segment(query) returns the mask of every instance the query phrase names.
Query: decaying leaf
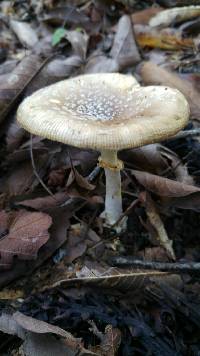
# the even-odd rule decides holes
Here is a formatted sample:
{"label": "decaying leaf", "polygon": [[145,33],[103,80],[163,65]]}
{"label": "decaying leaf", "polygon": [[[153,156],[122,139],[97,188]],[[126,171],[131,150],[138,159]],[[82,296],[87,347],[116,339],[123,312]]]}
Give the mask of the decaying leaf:
{"label": "decaying leaf", "polygon": [[43,62],[39,56],[31,54],[31,55],[25,57],[17,66],[12,72],[9,76],[8,81],[0,83],[0,122],[4,120],[8,112],[15,103],[16,105],[16,100],[37,72],[42,65]]}
{"label": "decaying leaf", "polygon": [[91,55],[93,56],[89,57],[87,63],[85,67],[84,73],[100,73],[109,72],[118,72],[119,70],[119,64],[117,60],[112,58],[109,58],[104,55],[101,53],[95,55]]}
{"label": "decaying leaf", "polygon": [[10,268],[12,264],[14,255],[20,259],[27,260],[36,258],[39,248],[47,242],[49,238],[48,230],[52,223],[52,220],[50,216],[46,214],[37,212],[27,212],[22,210],[16,213],[15,217],[11,220],[9,228],[9,233],[5,235],[3,239],[0,240],[0,268]]}
{"label": "decaying leaf", "polygon": [[99,331],[96,325],[92,319],[89,323],[91,326],[91,330],[101,341],[100,345],[91,348],[91,349],[99,354],[99,353],[103,356],[115,356],[121,342],[121,332],[119,329],[115,328],[114,329],[112,325],[107,325],[105,329],[105,332],[103,333]]}
{"label": "decaying leaf", "polygon": [[88,22],[89,18],[85,15],[83,11],[81,11],[74,6],[70,5],[65,5],[67,6],[61,6],[55,7],[51,10],[44,16],[43,21],[49,24],[57,25],[58,26],[63,25],[63,22],[67,22],[68,25],[76,25],[76,26],[80,25],[84,25]]}
{"label": "decaying leaf", "polygon": [[70,43],[74,51],[74,55],[80,56],[79,57],[83,60],[87,59],[86,58],[86,54],[88,45],[89,37],[85,31],[80,31],[74,30],[76,31],[66,31],[66,33],[65,35],[67,39]]}
{"label": "decaying leaf", "polygon": [[131,170],[131,174],[136,178],[138,182],[142,185],[148,190],[162,197],[185,197],[190,195],[191,194],[200,192],[200,188],[190,185],[179,182],[152,174],[135,170]]}
{"label": "decaying leaf", "polygon": [[175,23],[191,19],[191,18],[196,17],[200,15],[200,6],[187,6],[185,7],[176,7],[172,9],[170,9],[164,10],[157,14],[152,18],[150,20],[149,25],[153,27],[159,26],[160,27],[165,27],[171,24],[171,23]]}
{"label": "decaying leaf", "polygon": [[78,185],[79,186],[87,190],[94,190],[95,186],[92,184],[88,182],[87,178],[83,177],[77,170],[75,167],[73,167],[70,174],[69,179],[68,177],[67,187],[69,187],[72,183],[75,180]]}
{"label": "decaying leaf", "polygon": [[135,34],[137,43],[142,47],[146,47],[157,48],[168,50],[177,50],[187,48],[194,48],[195,44],[193,38],[184,38],[179,30],[167,28],[167,29],[160,30],[152,28],[150,26],[137,24],[134,27]]}
{"label": "decaying leaf", "polygon": [[133,24],[141,24],[146,25],[148,24],[150,19],[161,11],[162,11],[163,8],[161,7],[150,7],[140,11],[137,11],[131,14],[131,18],[133,22]]}
{"label": "decaying leaf", "polygon": [[[13,167],[12,171],[6,178],[5,186],[8,194],[11,196],[21,194],[28,191],[33,188],[39,184],[39,181],[36,179],[34,171],[32,164],[30,160],[30,159],[20,163],[20,165]],[[45,154],[39,157],[36,161],[37,171],[41,177],[43,176],[47,162],[47,155]]]}
{"label": "decaying leaf", "polygon": [[161,175],[166,171],[172,172],[175,176],[177,180],[184,183],[193,185],[194,183],[193,179],[188,172],[187,166],[185,166],[177,155],[171,150],[164,146],[160,144],[152,144],[142,147],[130,150],[126,150],[119,152],[119,158],[126,162],[139,170],[147,171],[154,174]]}
{"label": "decaying leaf", "polygon": [[24,201],[19,201],[15,203],[16,206],[20,206],[32,208],[36,210],[43,210],[48,209],[61,205],[66,202],[69,198],[69,196],[64,192],[59,192],[61,193],[57,193],[52,196],[48,195],[49,196],[40,197],[32,199],[22,200]]}
{"label": "decaying leaf", "polygon": [[22,349],[26,356],[41,355],[45,356],[54,355],[72,356],[79,355],[97,355],[91,351],[85,349],[82,345],[80,339],[76,339],[73,335],[66,331],[56,326],[54,326],[43,321],[29,317],[19,312],[12,314],[14,315],[3,313],[0,318],[0,330],[5,333],[12,335],[16,335],[23,340]]}
{"label": "decaying leaf", "polygon": [[172,246],[172,242],[168,237],[166,230],[162,221],[160,217],[157,209],[155,204],[151,198],[150,194],[146,193],[142,193],[142,198],[140,194],[140,199],[142,199],[146,209],[146,213],[149,220],[150,225],[153,227],[156,237],[157,240],[160,244],[162,246],[165,248],[170,258],[174,259],[175,261],[175,254]]}
{"label": "decaying leaf", "polygon": [[110,56],[116,60],[119,64],[120,69],[122,69],[128,66],[132,65],[140,61],[140,56],[134,37],[134,35],[131,21],[129,16],[125,15],[120,18],[120,19],[118,23],[117,31],[115,36],[113,46],[110,52]]}
{"label": "decaying leaf", "polygon": [[11,20],[10,22],[10,26],[18,38],[22,45],[26,46],[30,48],[34,47],[37,43],[38,41],[38,37],[35,30],[31,27],[31,25],[27,23],[14,20]]}
{"label": "decaying leaf", "polygon": [[143,64],[141,70],[141,74],[144,84],[149,85],[166,85],[170,87],[175,88],[181,91],[185,96],[189,102],[191,111],[191,115],[193,119],[200,119],[200,107],[199,94],[195,88],[194,88],[193,84],[188,81],[181,79],[177,74],[169,72],[169,71],[151,62],[147,62]]}
{"label": "decaying leaf", "polygon": [[101,273],[96,270],[91,270],[84,266],[78,274],[79,274],[78,278],[65,279],[57,281],[53,284],[53,288],[61,286],[63,288],[71,286],[88,286],[102,288],[109,288],[107,289],[113,288],[121,290],[135,290],[137,294],[144,288],[151,282],[155,279],[161,277],[165,278],[166,274],[159,272],[151,271],[150,273],[141,271],[142,272],[135,271],[129,272],[131,271],[126,272],[114,269],[102,271]]}

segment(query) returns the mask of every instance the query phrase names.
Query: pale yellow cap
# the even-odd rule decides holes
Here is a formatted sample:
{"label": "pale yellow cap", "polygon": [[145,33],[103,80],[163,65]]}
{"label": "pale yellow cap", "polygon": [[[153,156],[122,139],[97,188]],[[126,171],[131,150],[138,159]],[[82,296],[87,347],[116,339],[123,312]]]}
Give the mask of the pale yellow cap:
{"label": "pale yellow cap", "polygon": [[79,76],[71,79],[65,80],[39,90],[29,97],[25,99],[19,107],[17,115],[18,121],[22,127],[33,134],[78,147],[102,150],[106,149],[111,150],[119,150],[127,148],[137,147],[156,142],[167,138],[175,134],[188,123],[189,111],[189,106],[184,96],[177,90],[161,86],[140,87],[136,80],[133,76],[116,73],[100,73]]}

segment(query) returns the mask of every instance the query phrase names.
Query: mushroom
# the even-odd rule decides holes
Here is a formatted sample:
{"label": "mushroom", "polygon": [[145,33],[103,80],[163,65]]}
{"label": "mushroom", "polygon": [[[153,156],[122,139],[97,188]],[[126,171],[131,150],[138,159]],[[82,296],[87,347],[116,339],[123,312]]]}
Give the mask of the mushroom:
{"label": "mushroom", "polygon": [[[120,171],[123,167],[123,163],[117,158],[117,152],[122,149],[138,147],[163,140],[175,134],[188,123],[189,111],[189,106],[184,96],[177,90],[161,86],[141,87],[133,76],[116,73],[103,73],[83,75],[62,81],[39,90],[23,101],[18,110],[17,117],[18,121],[23,128],[32,133],[46,138],[82,148],[88,148],[100,151],[99,166],[105,168],[106,186],[105,209],[103,215],[107,226],[112,226],[118,221],[122,213],[121,178]],[[125,221],[121,221],[116,229],[120,230],[124,229],[126,225]]]}

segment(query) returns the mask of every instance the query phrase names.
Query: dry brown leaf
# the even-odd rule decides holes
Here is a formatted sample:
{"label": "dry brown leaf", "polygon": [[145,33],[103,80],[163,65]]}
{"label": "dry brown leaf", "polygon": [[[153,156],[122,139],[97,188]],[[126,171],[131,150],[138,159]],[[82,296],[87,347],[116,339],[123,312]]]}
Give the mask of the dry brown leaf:
{"label": "dry brown leaf", "polygon": [[31,25],[25,22],[15,21],[17,20],[11,20],[10,22],[10,26],[13,31],[18,38],[22,45],[26,46],[26,47],[30,48],[34,47],[37,43],[38,41],[38,37],[36,32],[31,26]]}
{"label": "dry brown leaf", "polygon": [[12,72],[9,76],[7,81],[0,82],[0,122],[4,120],[9,111],[14,104],[16,104],[16,99],[23,91],[27,85],[37,72],[41,66],[43,62],[39,56],[30,54],[30,55],[25,57],[17,66]]}
{"label": "dry brown leaf", "polygon": [[67,238],[67,230],[69,226],[69,219],[73,213],[77,206],[74,202],[70,202],[72,203],[65,207],[54,208],[52,209],[50,208],[45,211],[52,217],[53,223],[50,229],[51,238],[47,242],[39,251],[38,256],[36,260],[27,261],[19,260],[15,261],[13,268],[9,270],[3,271],[0,274],[0,288],[5,286],[14,280],[20,277],[31,273],[37,268],[46,260],[51,257],[54,252],[63,245]]}
{"label": "dry brown leaf", "polygon": [[156,240],[158,241],[161,246],[165,248],[167,252],[169,257],[174,260],[176,259],[174,251],[172,245],[172,241],[170,240],[169,239],[163,223],[160,217],[157,209],[155,204],[151,198],[150,194],[146,193],[142,193],[144,194],[140,194],[140,198],[144,204],[146,209],[146,213],[150,224],[152,226],[155,233]]}
{"label": "dry brown leaf", "polygon": [[55,196],[48,196],[40,197],[33,199],[29,199],[21,201],[16,202],[15,205],[17,206],[21,206],[28,207],[32,208],[36,210],[44,210],[48,208],[52,208],[60,205],[67,201],[69,198],[66,192],[60,192],[55,194],[53,195]]}
{"label": "dry brown leaf", "polygon": [[5,233],[5,232],[8,227],[8,213],[7,215],[6,211],[2,210],[0,212],[0,236]]}
{"label": "dry brown leaf", "polygon": [[114,42],[112,48],[109,55],[119,63],[120,70],[126,67],[134,64],[140,61],[140,55],[135,41],[134,34],[131,21],[129,16],[127,15],[123,15],[118,22],[117,31],[114,38]]}
{"label": "dry brown leaf", "polygon": [[167,255],[166,250],[162,247],[158,246],[160,247],[155,246],[157,247],[148,247],[143,250],[138,252],[137,255],[138,256],[144,260],[149,261],[165,262],[169,262],[169,258]]}
{"label": "dry brown leaf", "polygon": [[67,187],[69,187],[73,182],[75,180],[79,187],[83,188],[87,190],[91,190],[90,191],[95,189],[95,185],[92,184],[88,182],[87,178],[83,177],[76,169],[77,168],[73,167],[68,178]]}
{"label": "dry brown leaf", "polygon": [[176,74],[172,73],[165,69],[160,67],[152,62],[145,62],[141,68],[141,74],[144,84],[149,85],[166,85],[170,87],[175,88],[179,90],[184,94],[188,101],[190,105],[191,113],[191,118],[200,120],[200,106],[199,93],[190,82],[182,79]]}
{"label": "dry brown leaf", "polygon": [[20,312],[17,312],[13,314],[13,316],[14,320],[24,329],[31,332],[39,334],[42,333],[52,333],[65,338],[68,340],[70,346],[77,346],[78,340],[80,343],[80,340],[74,338],[71,334],[57,326],[53,325],[52,325],[41,320],[36,319],[25,315]]}
{"label": "dry brown leaf", "polygon": [[64,259],[66,264],[71,263],[77,258],[83,255],[87,248],[86,240],[82,234],[80,223],[76,225],[72,225],[70,230],[66,245],[65,244],[66,254]]}
{"label": "dry brown leaf", "polygon": [[65,36],[70,43],[73,49],[74,53],[74,55],[79,56],[83,61],[86,59],[86,55],[88,46],[89,37],[85,31],[82,31],[82,32],[74,30],[75,31],[67,31],[66,29],[66,34]]}
{"label": "dry brown leaf", "polygon": [[[164,158],[161,153],[162,149],[163,146],[159,144],[152,144],[133,149],[121,151],[119,154],[120,159],[131,164],[135,167],[148,172],[156,174],[160,174],[168,168],[169,168],[169,165]],[[173,155],[174,154],[173,152],[167,149],[170,154],[170,151]]]}
{"label": "dry brown leaf", "polygon": [[161,7],[150,7],[143,10],[134,12],[135,13],[131,14],[131,18],[134,24],[141,24],[146,25],[148,24],[150,19],[155,15],[161,11],[162,11],[163,8]]}
{"label": "dry brown leaf", "polygon": [[[12,171],[8,177],[6,177],[6,181],[5,184],[7,192],[10,196],[15,195],[21,194],[27,191],[33,190],[35,186],[39,184],[39,181],[36,179],[32,165],[29,158],[29,160],[27,161],[21,162],[20,165],[13,167]],[[41,179],[44,173],[47,161],[47,155],[45,154],[39,157],[39,158],[35,160],[36,168],[37,166],[37,171],[41,177]]]}
{"label": "dry brown leaf", "polygon": [[[27,316],[19,312],[12,314],[14,315],[3,313],[0,318],[0,331],[11,335],[15,335],[22,339],[23,343],[21,348],[23,352],[26,356],[41,355],[61,355],[65,356],[86,355],[97,355],[91,351],[87,350],[82,346],[81,339],[76,338],[70,333],[59,327],[50,324],[40,320]],[[56,334],[57,338],[54,338]]]}
{"label": "dry brown leaf", "polygon": [[117,328],[113,328],[113,326],[111,325],[107,325],[104,333],[100,331],[99,330],[93,320],[88,321],[88,322],[91,326],[90,330],[98,337],[101,341],[100,345],[94,346],[91,347],[91,350],[103,356],[115,356],[121,342],[121,331]]}
{"label": "dry brown leaf", "polygon": [[176,180],[189,185],[194,185],[194,181],[193,178],[189,173],[186,165],[184,165],[177,155],[175,153],[164,146],[160,145],[158,145],[158,150],[160,154],[163,158],[165,161],[167,166],[167,161],[173,172],[176,178]]}
{"label": "dry brown leaf", "polygon": [[6,137],[7,148],[10,152],[16,149],[20,146],[21,143],[25,133],[24,129],[19,126],[17,122],[14,122],[9,126]]}
{"label": "dry brown leaf", "polygon": [[157,29],[151,28],[150,26],[137,24],[138,25],[134,25],[134,28],[136,40],[138,44],[142,47],[146,47],[157,48],[168,50],[176,50],[184,48],[194,48],[195,44],[194,45],[194,40],[191,38],[184,38],[179,30],[173,29],[164,29],[160,31]]}
{"label": "dry brown leaf", "polygon": [[79,69],[82,64],[83,63],[81,57],[77,55],[72,55],[72,56],[65,58],[67,57],[62,57],[53,59],[43,68],[40,74],[41,75],[43,76],[44,80],[48,78],[48,83],[49,81],[49,77],[51,78],[51,82],[55,81],[57,78],[57,80],[61,80],[67,77],[72,74],[74,70]]}
{"label": "dry brown leaf", "polygon": [[98,73],[103,72],[101,73],[110,72],[118,72],[119,70],[119,64],[116,59],[106,57],[106,56],[101,53],[100,53],[95,55],[93,55],[89,58],[85,67],[84,72],[85,73]]}
{"label": "dry brown leaf", "polygon": [[138,182],[142,185],[148,190],[162,197],[185,197],[190,195],[191,194],[200,192],[200,188],[190,185],[179,182],[152,174],[135,170],[131,170],[131,174],[136,178]]}
{"label": "dry brown leaf", "polygon": [[200,15],[200,6],[188,6],[184,7],[176,7],[172,9],[170,9],[164,10],[157,14],[150,20],[149,25],[153,27],[159,26],[160,27],[166,27],[171,24],[188,20],[194,17],[196,17]]}
{"label": "dry brown leaf", "polygon": [[71,279],[66,279],[60,280],[54,283],[52,287],[58,287],[62,286],[62,288],[73,286],[89,286],[103,288],[109,288],[107,289],[113,288],[121,290],[132,290],[136,289],[136,293],[141,292],[141,289],[146,288],[147,284],[157,278],[164,277],[168,274],[161,272],[154,271],[142,272],[135,271],[129,272],[121,271],[116,269],[112,269],[102,272],[101,273],[95,270],[91,270],[84,266],[79,273],[80,277]]}
{"label": "dry brown leaf", "polygon": [[0,267],[6,268],[10,268],[12,264],[14,256],[18,256],[19,259],[27,260],[36,258],[39,248],[47,242],[49,238],[48,230],[52,223],[52,218],[47,214],[36,212],[31,213],[24,210],[17,212],[14,219],[8,227],[10,232],[0,240]]}
{"label": "dry brown leaf", "polygon": [[157,2],[163,6],[167,7],[182,6],[196,5],[200,5],[200,0],[158,0]]}
{"label": "dry brown leaf", "polygon": [[85,15],[84,11],[80,11],[76,6],[71,5],[67,5],[65,6],[55,7],[44,16],[43,21],[49,24],[58,26],[61,25],[63,26],[63,22],[67,22],[68,26],[73,25],[83,25],[83,26],[88,23],[89,18]]}

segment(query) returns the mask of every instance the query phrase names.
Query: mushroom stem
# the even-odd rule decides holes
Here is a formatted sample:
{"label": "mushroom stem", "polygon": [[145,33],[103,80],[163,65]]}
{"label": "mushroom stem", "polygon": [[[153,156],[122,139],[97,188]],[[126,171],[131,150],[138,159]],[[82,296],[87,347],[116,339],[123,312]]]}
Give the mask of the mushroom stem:
{"label": "mushroom stem", "polygon": [[[99,165],[104,168],[105,172],[106,180],[106,190],[105,205],[105,209],[102,215],[105,219],[106,225],[111,226],[118,220],[122,213],[122,206],[121,183],[121,176],[120,171],[123,167],[122,163],[117,157],[117,151],[103,150],[105,151],[101,151],[101,156],[99,159]],[[122,229],[122,226],[120,229],[119,225],[116,229],[119,233]],[[125,227],[123,222],[123,224],[123,230]]]}

